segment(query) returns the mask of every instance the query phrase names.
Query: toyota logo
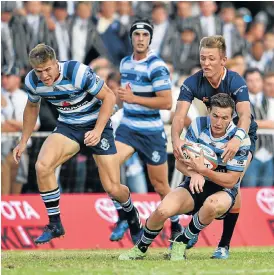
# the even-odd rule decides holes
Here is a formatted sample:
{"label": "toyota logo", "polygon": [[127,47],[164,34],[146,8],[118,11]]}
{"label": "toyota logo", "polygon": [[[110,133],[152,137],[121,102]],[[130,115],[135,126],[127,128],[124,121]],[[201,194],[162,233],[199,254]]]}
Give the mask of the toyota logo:
{"label": "toyota logo", "polygon": [[274,189],[266,188],[262,188],[264,189],[259,190],[256,197],[257,202],[260,208],[266,213],[274,216]]}
{"label": "toyota logo", "polygon": [[118,219],[117,212],[115,207],[111,199],[107,198],[99,198],[101,199],[97,199],[95,203],[95,208],[97,212],[101,217],[109,222],[114,223],[116,223]]}

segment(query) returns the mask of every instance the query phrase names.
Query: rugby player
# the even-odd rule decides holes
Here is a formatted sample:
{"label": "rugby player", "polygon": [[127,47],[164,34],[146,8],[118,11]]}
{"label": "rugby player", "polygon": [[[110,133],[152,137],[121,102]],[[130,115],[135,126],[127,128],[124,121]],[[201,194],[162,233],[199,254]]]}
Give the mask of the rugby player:
{"label": "rugby player", "polygon": [[186,136],[186,142],[200,143],[209,147],[216,153],[218,160],[218,166],[214,171],[207,168],[204,164],[203,150],[201,156],[196,159],[190,155],[190,160],[181,160],[176,162],[176,167],[186,175],[188,176],[181,185],[166,196],[158,207],[151,215],[147,221],[141,238],[133,248],[119,256],[119,260],[128,260],[144,258],[146,255],[147,249],[163,228],[165,221],[171,216],[177,214],[182,214],[193,215],[192,219],[185,231],[176,237],[173,243],[170,260],[175,261],[185,259],[185,252],[188,242],[215,219],[223,219],[234,205],[239,186],[241,174],[246,165],[250,148],[250,140],[247,134],[244,137],[238,150],[233,158],[225,162],[221,157],[225,150],[224,145],[234,138],[238,130],[232,119],[235,103],[231,97],[227,94],[220,93],[213,96],[209,105],[210,115],[207,117],[198,117],[191,125],[188,129]]}
{"label": "rugby player", "polygon": [[13,151],[14,161],[18,163],[34,128],[39,113],[40,99],[43,98],[55,106],[59,113],[57,128],[48,136],[41,149],[35,166],[40,195],[45,205],[49,219],[49,223],[45,228],[42,234],[35,240],[35,244],[42,244],[64,235],[65,231],[62,225],[59,206],[60,192],[54,173],[56,168],[76,154],[80,149],[87,150],[89,154],[92,154],[98,167],[101,181],[104,189],[111,197],[118,201],[125,212],[132,238],[140,233],[142,227],[136,210],[131,201],[129,190],[126,186],[120,184],[120,169],[110,119],[116,100],[116,96],[90,67],[76,61],[58,62],[55,52],[49,45],[39,44],[29,53],[29,61],[33,69],[27,75],[25,79],[26,92],[28,93],[28,100],[24,112],[23,128],[20,142]]}
{"label": "rugby player", "polygon": [[[252,116],[247,87],[244,79],[237,73],[226,69],[225,66],[227,60],[225,39],[221,36],[217,36],[203,37],[200,43],[200,62],[202,69],[193,75],[186,79],[181,87],[181,91],[178,100],[175,114],[172,126],[172,139],[174,154],[177,159],[181,158],[181,148],[184,143],[180,136],[185,124],[185,119],[192,101],[197,98],[203,101],[208,108],[211,97],[218,93],[225,93],[230,95],[235,102],[236,106],[236,112],[233,117],[233,121],[238,128],[234,137],[225,145],[225,149],[222,155],[224,162],[226,162],[233,158],[238,150],[243,139],[248,132],[251,142],[250,153],[248,157],[247,168],[251,160],[255,150],[256,135],[257,125]],[[241,203],[240,192],[236,199],[236,203],[224,220],[223,227],[223,233],[217,248],[212,257],[226,260],[229,256],[229,246],[238,217]],[[193,246],[198,241],[198,234],[190,242],[189,247]],[[243,177],[245,170],[240,177]]]}
{"label": "rugby player", "polygon": [[[167,151],[166,150],[167,140],[159,110],[170,110],[172,106],[171,84],[169,71],[166,64],[153,51],[149,49],[153,34],[153,26],[148,19],[140,19],[133,22],[130,31],[130,36],[133,48],[133,54],[122,59],[120,64],[121,82],[121,86],[118,90],[118,94],[123,103],[124,115],[116,132],[116,136],[115,141],[121,166],[136,150],[147,167],[149,178],[155,190],[160,196],[162,200],[171,190],[168,181]],[[119,214],[119,220],[110,237],[110,240],[115,241],[120,240],[127,229],[123,211],[118,204],[114,202]],[[182,231],[178,216],[170,217],[171,223],[171,237],[173,240],[175,236]]]}

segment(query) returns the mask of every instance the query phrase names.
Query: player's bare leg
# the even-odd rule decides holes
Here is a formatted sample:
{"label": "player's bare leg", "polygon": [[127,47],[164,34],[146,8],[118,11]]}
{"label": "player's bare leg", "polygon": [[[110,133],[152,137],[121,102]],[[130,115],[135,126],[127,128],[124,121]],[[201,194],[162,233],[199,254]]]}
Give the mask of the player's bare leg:
{"label": "player's bare leg", "polygon": [[177,188],[165,196],[165,197],[161,203],[157,208],[150,216],[147,221],[142,235],[136,246],[130,250],[120,255],[119,260],[126,260],[137,259],[142,258],[146,256],[146,252],[151,243],[155,239],[162,229],[166,220],[173,215],[187,213],[193,210],[194,206],[194,202],[189,192],[184,188]]}
{"label": "player's bare leg", "polygon": [[120,181],[120,171],[119,158],[118,153],[114,155],[94,155],[94,158],[98,167],[100,178],[104,189],[108,194],[112,198],[118,202],[119,202],[123,209],[128,223],[132,239],[134,243],[138,240],[139,235],[142,228],[142,225],[140,221],[137,209],[134,207],[130,197],[130,193],[128,187],[121,184]]}
{"label": "player's bare leg", "polygon": [[35,243],[39,244],[48,243],[51,239],[62,236],[66,233],[65,232],[61,222],[59,205],[60,195],[60,191],[56,180],[55,173],[55,169],[60,165],[69,159],[73,156],[79,151],[80,147],[78,143],[70,139],[63,135],[56,133],[49,136],[44,143],[41,149],[35,166],[36,170],[38,185],[40,194],[43,200],[47,210],[49,218],[49,225],[46,226],[42,235],[35,240]]}
{"label": "player's bare leg", "polygon": [[191,221],[188,226],[185,230],[183,234],[179,235],[176,239],[171,252],[171,260],[175,261],[182,260],[185,258],[186,247],[190,239],[193,239],[193,236],[199,234],[201,230],[202,230],[208,225],[216,218],[220,217],[227,212],[231,205],[232,199],[229,194],[223,191],[220,191],[208,197],[205,201],[203,205],[198,212],[194,214]]}
{"label": "player's bare leg", "polygon": [[[168,193],[170,193],[171,189],[168,183],[168,169],[167,160],[166,162],[160,165],[151,165],[147,164],[147,168],[150,181],[154,188],[155,192],[159,194],[162,200]],[[172,215],[168,217],[170,217],[171,225],[171,235],[170,239],[173,240],[177,237],[177,235],[181,233],[183,229],[179,222],[179,216],[177,215]],[[172,242],[171,245],[172,247]]]}
{"label": "player's bare leg", "polygon": [[[116,224],[111,233],[110,238],[111,241],[117,241],[121,240],[128,229],[128,225],[126,217],[126,214],[122,207],[117,201],[112,198],[113,200],[114,205],[118,213],[118,220]],[[119,159],[119,167],[134,153],[134,149],[130,146],[126,144],[122,143],[118,141],[115,141],[117,152]]]}

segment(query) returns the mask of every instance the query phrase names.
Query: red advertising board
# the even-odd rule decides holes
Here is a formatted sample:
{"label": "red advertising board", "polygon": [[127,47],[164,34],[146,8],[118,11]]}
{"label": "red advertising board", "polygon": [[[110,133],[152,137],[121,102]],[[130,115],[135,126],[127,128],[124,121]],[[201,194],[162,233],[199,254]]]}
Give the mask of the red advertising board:
{"label": "red advertising board", "polygon": [[[112,229],[117,219],[117,215],[114,207],[110,199],[104,194],[87,194],[79,195],[65,194],[61,196],[61,205],[62,221],[66,231],[65,239],[56,239],[49,244],[37,247],[33,241],[42,231],[44,226],[48,221],[47,215],[42,201],[39,195],[2,196],[1,209],[2,220],[1,229],[2,249],[65,249],[106,249],[126,247],[132,246],[128,232],[122,241],[116,242],[109,241],[109,237]],[[232,241],[232,246],[274,246],[274,188],[267,188],[255,189],[242,189],[242,206],[240,215]],[[144,222],[155,209],[160,202],[158,195],[154,194],[145,194],[140,195],[132,195],[135,205],[138,209],[141,217]],[[201,233],[197,246],[216,246],[221,235],[222,221],[215,221]],[[152,245],[155,247],[167,247],[170,234],[169,225],[169,220],[163,230]],[[181,221],[182,225],[187,225],[192,217],[181,215]]]}

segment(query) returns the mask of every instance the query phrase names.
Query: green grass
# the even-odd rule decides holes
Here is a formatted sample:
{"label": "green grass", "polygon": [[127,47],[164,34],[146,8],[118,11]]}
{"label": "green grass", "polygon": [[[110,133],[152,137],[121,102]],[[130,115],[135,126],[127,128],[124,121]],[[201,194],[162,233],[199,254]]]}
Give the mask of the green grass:
{"label": "green grass", "polygon": [[145,260],[121,262],[116,259],[123,250],[52,250],[44,251],[40,250],[34,251],[2,251],[2,274],[11,274],[30,275],[37,274],[41,275],[46,274],[62,274],[66,275],[81,274],[111,274],[120,275],[124,274],[128,275],[153,274],[157,275],[174,274],[210,275],[221,274],[221,275],[230,274],[234,275],[241,274],[245,275],[256,274],[274,274],[274,247],[256,247],[251,248],[232,248],[229,260],[215,260],[209,259],[214,248],[198,248],[188,251],[187,255],[188,260],[179,262],[171,262],[165,259],[166,249],[150,249],[148,257]]}

